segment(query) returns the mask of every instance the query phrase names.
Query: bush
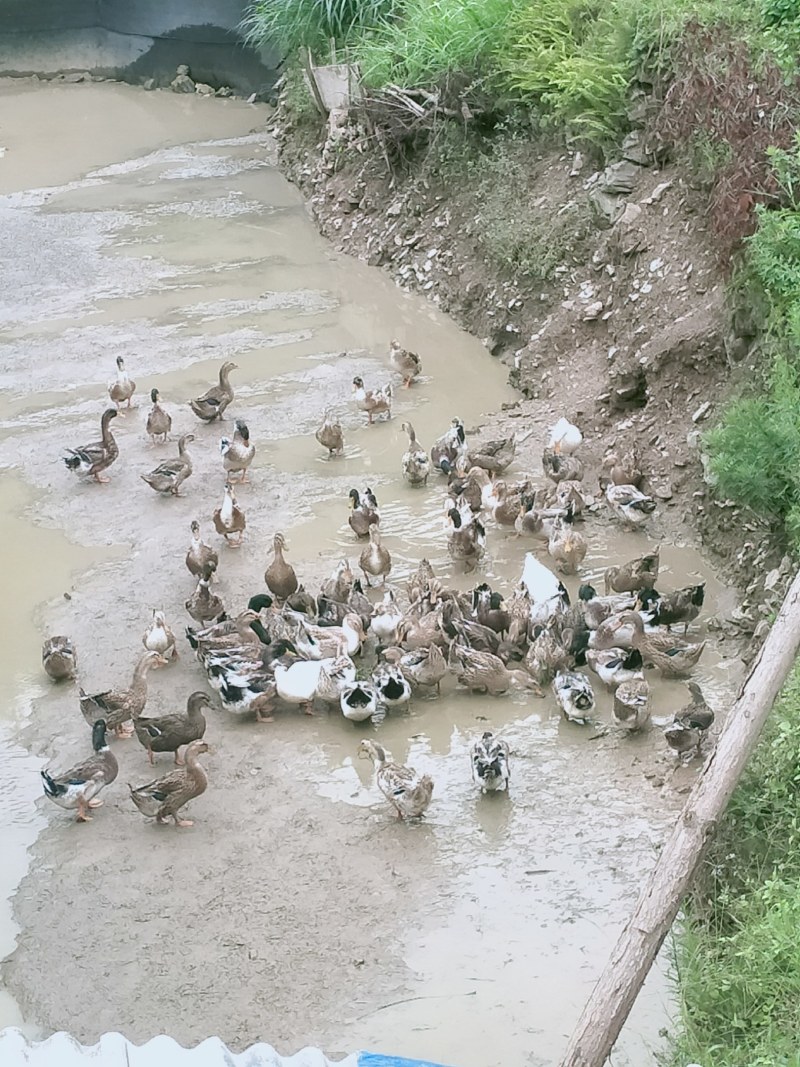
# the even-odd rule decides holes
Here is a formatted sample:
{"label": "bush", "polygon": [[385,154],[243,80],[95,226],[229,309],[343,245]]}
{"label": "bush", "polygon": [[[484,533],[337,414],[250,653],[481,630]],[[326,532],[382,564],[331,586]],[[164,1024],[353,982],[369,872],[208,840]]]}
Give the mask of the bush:
{"label": "bush", "polygon": [[253,0],[241,25],[249,42],[258,45],[272,42],[291,54],[303,45],[316,52],[327,50],[330,40],[345,42],[356,33],[391,17],[397,9],[398,0]]}
{"label": "bush", "polygon": [[737,399],[728,407],[720,424],[707,435],[706,442],[719,493],[751,508],[762,516],[785,521],[800,503],[800,384],[797,373],[782,357],[776,363],[766,395]]}
{"label": "bush", "polygon": [[778,204],[780,190],[771,158],[773,148],[790,149],[800,114],[800,81],[796,73],[789,82],[771,55],[758,56],[751,44],[725,25],[711,26],[692,21],[672,51],[673,77],[655,128],[665,144],[689,150],[700,132],[708,143],[719,148],[719,161],[713,180],[710,209],[713,225],[720,239],[718,245],[723,264],[728,266],[742,241],[756,229],[756,206]]}
{"label": "bush", "polygon": [[677,960],[683,1029],[675,1056],[676,1065],[696,1061],[707,1067],[800,1067],[800,955],[797,951],[797,931],[800,920],[800,819],[796,802],[800,783],[800,672],[796,667],[725,815],[706,862],[698,892],[689,903],[680,937]]}
{"label": "bush", "polygon": [[590,0],[567,3],[562,0],[539,0],[535,4],[523,6],[511,18],[511,45],[503,60],[503,75],[510,89],[519,96],[539,103],[555,122],[586,141],[604,143],[622,128],[625,115],[625,100],[631,73],[627,57],[618,52],[611,19],[599,16],[601,10],[615,10],[596,5]]}
{"label": "bush", "polygon": [[480,206],[478,221],[478,236],[488,258],[503,270],[537,282],[552,280],[556,268],[582,259],[595,230],[590,207],[585,197],[567,202],[557,213],[545,212],[536,201],[535,188],[536,176],[530,153],[525,142],[517,144],[513,142],[504,144],[491,155],[483,157],[480,162],[481,181],[476,199]]}
{"label": "bush", "polygon": [[453,73],[474,77],[490,74],[507,43],[510,14],[525,0],[407,0],[401,16],[394,20],[384,20],[379,27],[363,37],[354,51],[365,81],[373,89],[395,84],[405,87],[437,88]]}

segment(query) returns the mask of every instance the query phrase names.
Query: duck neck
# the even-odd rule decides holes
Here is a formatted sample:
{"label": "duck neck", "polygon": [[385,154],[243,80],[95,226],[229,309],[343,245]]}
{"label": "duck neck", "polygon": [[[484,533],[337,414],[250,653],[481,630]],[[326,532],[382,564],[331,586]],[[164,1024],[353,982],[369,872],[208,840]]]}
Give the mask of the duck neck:
{"label": "duck neck", "polygon": [[222,388],[229,389],[229,369],[224,365],[220,368],[219,377],[219,383]]}
{"label": "duck neck", "polygon": [[[230,493],[226,492],[225,494],[220,513],[222,521],[226,525],[230,523],[233,517],[233,499]],[[202,544],[201,543],[198,536],[198,545]]]}
{"label": "duck neck", "polygon": [[132,690],[139,692],[143,690],[146,691],[147,685],[147,674],[152,664],[152,660],[147,656],[141,658],[135,668],[132,681]]}
{"label": "duck neck", "polygon": [[114,413],[113,409],[110,409],[104,413],[101,420],[101,434],[103,442],[107,444],[113,439],[110,429],[110,423]]}

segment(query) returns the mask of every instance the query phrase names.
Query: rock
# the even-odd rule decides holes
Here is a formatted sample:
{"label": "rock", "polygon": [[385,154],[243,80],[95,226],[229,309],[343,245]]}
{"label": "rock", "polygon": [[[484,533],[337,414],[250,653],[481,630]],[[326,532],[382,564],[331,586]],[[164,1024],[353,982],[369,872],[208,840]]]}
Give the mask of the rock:
{"label": "rock", "polygon": [[642,204],[651,205],[658,203],[673,184],[672,179],[658,184],[650,194],[641,201]]}
{"label": "rock", "polygon": [[583,167],[584,160],[582,154],[578,151],[574,155],[571,169],[569,173],[570,178],[579,176]]}
{"label": "rock", "polygon": [[145,80],[142,84],[142,88],[146,91],[153,91],[156,86],[155,79],[151,77]]}
{"label": "rock", "polygon": [[605,168],[599,182],[599,187],[601,191],[609,195],[629,195],[633,190],[642,169],[639,165],[624,159]]}
{"label": "rock", "polygon": [[233,94],[233,89],[228,86],[222,86],[216,90],[215,95],[220,98],[230,98]]}
{"label": "rock", "polygon": [[175,79],[170,84],[172,91],[179,93],[195,93],[195,83],[189,75],[189,69],[187,65],[183,64],[178,66]]}
{"label": "rock", "polygon": [[621,148],[623,160],[633,163],[640,166],[648,166],[652,161],[652,154],[646,150],[645,133],[639,129],[634,129],[623,140]]}
{"label": "rock", "polygon": [[765,578],[763,585],[765,591],[772,591],[778,588],[781,581],[782,575],[780,569],[777,568],[770,571]]}
{"label": "rock", "polygon": [[63,80],[68,83],[78,83],[91,81],[91,75],[87,72],[75,72],[64,75]]}
{"label": "rock", "polygon": [[598,186],[594,186],[589,193],[589,202],[594,211],[598,224],[603,228],[609,228],[621,217],[625,206],[619,197],[611,195],[603,190]]}
{"label": "rock", "polygon": [[583,315],[583,321],[587,322],[594,321],[603,313],[604,305],[602,301],[598,300],[587,305]]}
{"label": "rock", "polygon": [[204,83],[195,83],[195,88],[194,90],[197,95],[209,97],[215,95],[215,91],[213,87]]}
{"label": "rock", "polygon": [[647,121],[649,108],[648,99],[643,90],[639,89],[631,91],[630,98],[630,102],[627,111],[627,117],[628,121],[632,127],[641,127],[645,126]]}
{"label": "rock", "polygon": [[696,423],[706,417],[710,410],[712,405],[710,401],[706,401],[700,405],[692,415],[692,421]]}
{"label": "rock", "polygon": [[643,213],[642,208],[638,205],[630,202],[625,204],[624,209],[616,222],[614,229],[609,242],[609,251],[613,253],[615,259],[619,259],[633,255],[644,250],[647,245],[642,223]]}
{"label": "rock", "polygon": [[612,408],[616,410],[624,410],[644,407],[647,402],[647,384],[644,369],[640,364],[636,363],[626,368],[621,367],[613,369],[610,373],[611,388],[610,403]]}

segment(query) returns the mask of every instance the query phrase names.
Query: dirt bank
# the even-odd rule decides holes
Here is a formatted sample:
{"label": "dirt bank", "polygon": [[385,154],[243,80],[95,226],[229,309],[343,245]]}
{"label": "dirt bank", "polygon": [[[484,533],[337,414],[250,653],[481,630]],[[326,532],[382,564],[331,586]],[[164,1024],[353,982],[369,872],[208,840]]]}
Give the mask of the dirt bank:
{"label": "dirt bank", "polygon": [[[510,380],[523,394],[516,414],[525,419],[545,406],[557,417],[564,413],[587,427],[598,459],[609,446],[636,441],[643,454],[648,487],[683,530],[691,529],[742,590],[742,603],[718,621],[730,636],[756,637],[752,652],[765,634],[765,620],[778,607],[793,572],[782,534],[749,511],[714,495],[701,452],[701,434],[715,422],[727,398],[756,369],[757,341],[748,308],[731,305],[707,217],[707,193],[677,165],[658,167],[641,151],[642,133],[607,171],[596,171],[578,155],[515,134],[480,146],[474,139],[454,164],[445,151],[419,155],[405,166],[388,168],[385,155],[357,122],[336,121],[328,129],[297,105],[296,87],[282,98],[275,126],[283,169],[304,193],[317,225],[338,249],[385,268],[403,290],[420,292],[460,322],[508,367]],[[536,278],[498,263],[497,235],[490,243],[484,231],[498,228],[497,211],[510,246],[517,228],[532,235],[528,259],[547,258],[549,278]],[[496,181],[509,185],[505,199],[486,201],[490,158],[503,160]]]}

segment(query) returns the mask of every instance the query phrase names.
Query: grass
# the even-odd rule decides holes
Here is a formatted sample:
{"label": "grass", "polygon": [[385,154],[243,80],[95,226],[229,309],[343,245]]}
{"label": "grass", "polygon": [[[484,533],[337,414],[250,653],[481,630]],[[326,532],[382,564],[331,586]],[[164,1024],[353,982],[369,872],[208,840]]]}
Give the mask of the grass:
{"label": "grass", "polygon": [[797,801],[800,784],[800,668],[795,668],[776,707],[763,737],[722,822],[708,858],[699,894],[689,903],[678,941],[677,959],[682,1028],[674,1056],[675,1066],[695,1062],[707,1067],[800,1067],[800,954],[797,950],[797,931],[800,926],[800,812]]}
{"label": "grass", "polygon": [[327,50],[332,39],[342,44],[359,32],[392,16],[398,5],[396,0],[253,0],[240,26],[247,40],[257,45],[267,42],[276,44],[290,54],[294,54],[300,46],[307,46],[320,55]]}
{"label": "grass", "polygon": [[716,478],[719,492],[767,517],[784,523],[787,539],[796,552],[800,553],[800,336],[800,138],[792,152],[772,151],[773,169],[788,206],[773,210],[762,207],[757,212],[758,227],[746,246],[746,255],[739,273],[744,277],[744,291],[761,304],[762,332],[769,362],[763,388],[731,402],[718,425],[706,437],[712,471]]}
{"label": "grass", "polygon": [[473,77],[490,76],[496,67],[497,57],[507,46],[510,20],[514,11],[523,6],[525,0],[406,0],[400,18],[385,21],[365,36],[353,50],[367,84],[375,89],[393,83],[408,87],[437,87],[451,74]]}
{"label": "grass", "polygon": [[477,230],[480,241],[489,260],[502,270],[532,282],[552,281],[557,267],[582,261],[596,229],[588,201],[583,197],[569,201],[555,214],[543,210],[537,205],[535,170],[527,143],[504,141],[492,155],[482,158],[475,199],[479,209]]}

